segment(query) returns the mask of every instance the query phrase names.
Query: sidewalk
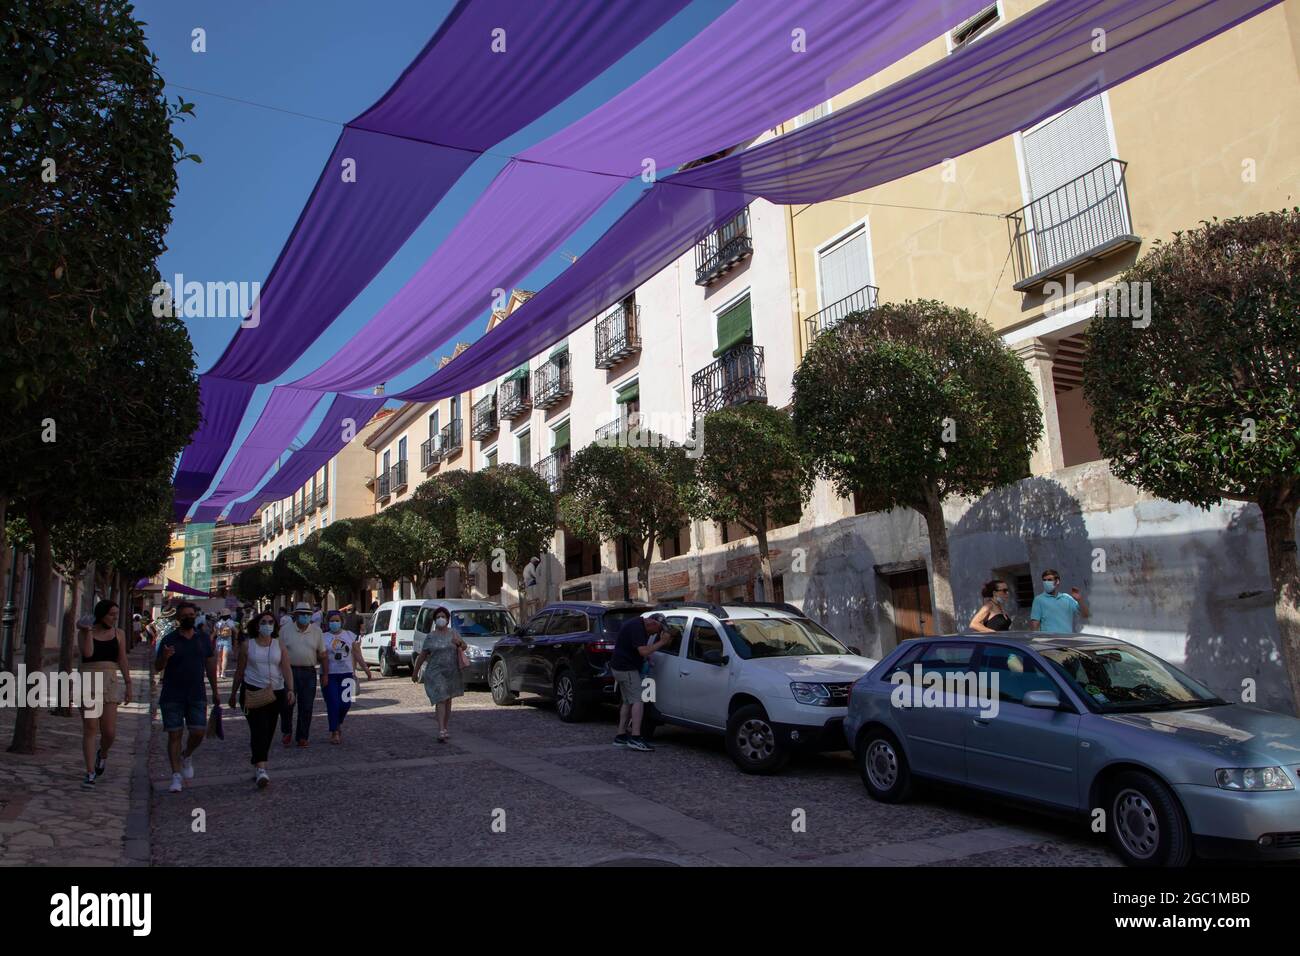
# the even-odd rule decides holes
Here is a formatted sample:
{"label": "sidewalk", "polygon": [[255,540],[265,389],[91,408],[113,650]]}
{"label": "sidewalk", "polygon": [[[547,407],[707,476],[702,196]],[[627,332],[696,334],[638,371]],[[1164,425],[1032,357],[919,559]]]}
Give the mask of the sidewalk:
{"label": "sidewalk", "polygon": [[147,755],[150,723],[150,699],[147,644],[130,653],[135,702],[119,706],[117,737],[109,757],[107,771],[91,791],[80,788],[84,773],[80,716],[61,717],[44,710],[38,718],[36,755],[8,754],[16,713],[13,708],[0,709],[0,866],[91,866],[148,865],[149,855]]}

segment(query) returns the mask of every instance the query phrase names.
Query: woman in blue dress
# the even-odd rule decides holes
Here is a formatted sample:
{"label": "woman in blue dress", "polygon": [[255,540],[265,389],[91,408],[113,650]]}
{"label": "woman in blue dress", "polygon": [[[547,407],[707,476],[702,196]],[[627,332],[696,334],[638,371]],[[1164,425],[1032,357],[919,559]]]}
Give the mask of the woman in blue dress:
{"label": "woman in blue dress", "polygon": [[446,608],[439,606],[434,611],[434,630],[425,638],[413,669],[413,680],[419,680],[422,672],[426,693],[435,710],[439,726],[438,742],[445,743],[449,738],[448,726],[452,699],[464,695],[464,685],[461,670],[464,665],[466,643],[450,626],[450,614]]}

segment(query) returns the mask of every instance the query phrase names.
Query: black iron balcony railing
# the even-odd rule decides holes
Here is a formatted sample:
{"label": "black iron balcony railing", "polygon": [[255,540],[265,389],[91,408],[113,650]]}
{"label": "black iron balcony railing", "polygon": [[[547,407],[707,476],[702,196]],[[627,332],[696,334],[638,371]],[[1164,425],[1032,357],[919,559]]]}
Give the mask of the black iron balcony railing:
{"label": "black iron balcony railing", "polygon": [[500,398],[500,404],[499,415],[502,420],[511,421],[533,408],[529,387],[529,375],[522,377],[505,381],[501,384],[499,392]]}
{"label": "black iron balcony railing", "polygon": [[547,362],[537,369],[535,373],[533,404],[536,408],[545,409],[555,405],[572,393],[569,356],[566,351]]}
{"label": "black iron balcony railing", "polygon": [[442,456],[438,436],[433,436],[421,443],[420,447],[421,465],[421,470],[427,472],[438,464]]}
{"label": "black iron balcony railing", "polygon": [[283,532],[284,528],[284,521],[282,517],[278,516],[274,520],[274,534],[277,535]]}
{"label": "black iron balcony railing", "polygon": [[463,446],[463,419],[455,418],[442,428],[439,437],[439,442],[441,454],[444,460],[460,453]]}
{"label": "black iron balcony railing", "polygon": [[395,494],[400,492],[407,487],[408,480],[408,460],[404,458],[399,460],[391,466],[389,474],[389,483],[391,492]]}
{"label": "black iron balcony railing", "polygon": [[732,348],[715,361],[694,374],[692,378],[693,411],[696,419],[722,408],[752,402],[767,401],[763,347],[746,344]]}
{"label": "black iron balcony railing", "polygon": [[749,226],[749,211],[747,207],[696,244],[696,285],[708,286],[753,253],[753,244]]}
{"label": "black iron balcony railing", "polygon": [[640,322],[640,305],[633,305],[629,308],[621,305],[597,322],[595,329],[595,367],[601,369],[612,368],[629,356],[639,351],[641,347]]}
{"label": "black iron balcony railing", "polygon": [[806,320],[809,342],[819,334],[839,324],[846,316],[858,312],[867,312],[875,308],[878,303],[879,288],[868,285],[829,305],[813,315]]}
{"label": "black iron balcony railing", "polygon": [[621,419],[617,419],[605,425],[598,427],[595,432],[595,442],[598,444],[614,444],[618,442],[620,436],[623,432],[623,425]]}
{"label": "black iron balcony railing", "polygon": [[553,493],[558,493],[562,490],[565,472],[571,459],[571,454],[569,446],[565,446],[539,462],[534,466],[536,473],[545,480]]}
{"label": "black iron balcony railing", "polygon": [[318,507],[323,508],[328,504],[328,495],[327,488],[323,486],[318,486],[315,492],[315,502]]}
{"label": "black iron balcony railing", "polygon": [[311,515],[315,513],[317,509],[316,495],[314,491],[307,493],[304,497],[304,509],[306,515]]}
{"label": "black iron balcony railing", "polygon": [[471,439],[476,440],[484,440],[495,434],[499,427],[497,412],[497,397],[495,391],[473,405],[471,412]]}
{"label": "black iron balcony railing", "polygon": [[295,524],[302,522],[305,517],[304,508],[301,501],[296,501],[293,506],[292,517]]}
{"label": "black iron balcony railing", "polygon": [[1126,162],[1111,158],[1095,168],[1008,215],[1016,277],[1014,288],[1018,291],[1031,290],[1086,263],[1140,244],[1140,238],[1133,234],[1129,204],[1125,184]]}
{"label": "black iron balcony railing", "polygon": [[375,485],[376,491],[376,500],[379,502],[386,501],[391,495],[390,479],[391,475],[391,469],[377,477]]}

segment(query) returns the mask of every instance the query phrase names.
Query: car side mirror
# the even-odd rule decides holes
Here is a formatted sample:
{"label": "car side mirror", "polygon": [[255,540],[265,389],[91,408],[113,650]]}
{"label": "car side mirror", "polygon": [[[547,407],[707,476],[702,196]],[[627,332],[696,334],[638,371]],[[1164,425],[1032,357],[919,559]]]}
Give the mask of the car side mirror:
{"label": "car side mirror", "polygon": [[1022,700],[1022,704],[1027,707],[1047,709],[1058,709],[1062,706],[1060,699],[1056,692],[1049,690],[1034,690],[1026,692]]}

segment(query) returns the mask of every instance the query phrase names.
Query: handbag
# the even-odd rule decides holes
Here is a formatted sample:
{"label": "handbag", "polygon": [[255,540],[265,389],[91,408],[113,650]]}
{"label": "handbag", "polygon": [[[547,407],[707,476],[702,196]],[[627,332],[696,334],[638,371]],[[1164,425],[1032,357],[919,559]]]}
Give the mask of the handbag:
{"label": "handbag", "polygon": [[470,667],[470,661],[465,648],[461,647],[457,647],[457,657],[459,668],[464,669]]}
{"label": "handbag", "polygon": [[[275,692],[270,686],[260,688],[250,687],[245,680],[243,699],[245,712],[263,707],[275,701],[276,697]],[[268,646],[267,663],[268,674],[270,673],[271,661],[271,648]]]}

